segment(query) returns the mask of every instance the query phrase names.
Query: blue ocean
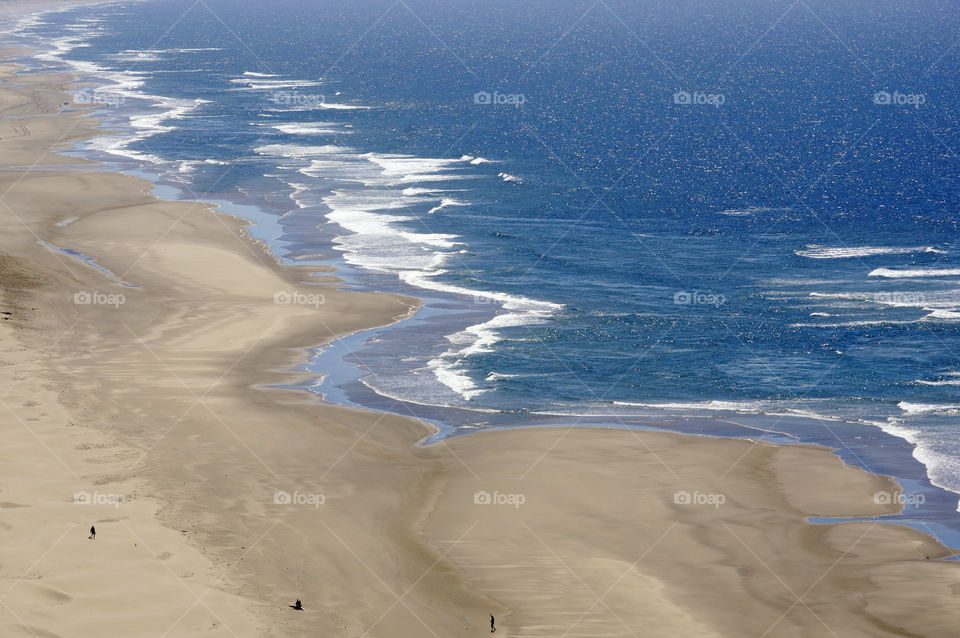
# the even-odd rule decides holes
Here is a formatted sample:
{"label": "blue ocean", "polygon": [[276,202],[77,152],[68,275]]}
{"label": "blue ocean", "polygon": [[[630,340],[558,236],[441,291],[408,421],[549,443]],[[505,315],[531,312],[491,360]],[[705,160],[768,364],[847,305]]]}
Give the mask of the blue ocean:
{"label": "blue ocean", "polygon": [[[398,0],[342,1],[148,0],[65,8],[20,18],[10,31],[38,52],[19,61],[30,69],[82,73],[71,109],[98,105],[106,134],[71,151],[155,181],[158,195],[208,201],[255,221],[254,231],[285,262],[334,267],[354,288],[407,294],[425,301],[418,315],[389,328],[355,334],[316,350],[314,391],[329,400],[415,415],[439,425],[442,437],[489,427],[547,424],[655,427],[702,434],[812,441],[836,447],[847,461],[903,478],[906,487],[960,491],[960,49],[960,14],[952,1],[625,1]],[[940,523],[956,513],[957,495],[940,490]]]}

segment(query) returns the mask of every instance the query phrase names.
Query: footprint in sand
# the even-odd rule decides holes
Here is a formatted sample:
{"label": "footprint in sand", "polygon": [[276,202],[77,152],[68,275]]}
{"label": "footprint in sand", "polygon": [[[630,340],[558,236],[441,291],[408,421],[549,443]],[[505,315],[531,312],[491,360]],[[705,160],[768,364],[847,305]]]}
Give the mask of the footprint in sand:
{"label": "footprint in sand", "polygon": [[56,606],[65,604],[74,600],[74,598],[65,592],[47,586],[35,585],[30,584],[29,588],[34,590],[34,595],[36,599],[41,600],[49,606]]}

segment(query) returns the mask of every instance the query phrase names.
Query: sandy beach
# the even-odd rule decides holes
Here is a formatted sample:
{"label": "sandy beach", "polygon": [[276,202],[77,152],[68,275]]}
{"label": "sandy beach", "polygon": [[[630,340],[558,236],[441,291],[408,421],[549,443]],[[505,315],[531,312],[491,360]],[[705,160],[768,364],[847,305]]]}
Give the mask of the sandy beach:
{"label": "sandy beach", "polygon": [[[0,470],[0,635],[75,638],[90,636],[444,636],[489,633],[491,613],[499,636],[956,636],[960,574],[949,549],[911,528],[865,522],[814,526],[808,516],[855,517],[894,513],[899,506],[877,504],[877,494],[898,494],[896,481],[846,466],[824,448],[624,430],[544,428],[484,432],[423,447],[432,429],[412,419],[320,403],[307,393],[273,388],[303,380],[293,370],[312,348],[336,337],[401,320],[419,308],[416,299],[346,290],[333,273],[282,266],[247,230],[247,222],[206,205],[157,200],[148,183],[54,151],[96,134],[97,118],[84,110],[59,111],[74,77],[19,74],[7,63],[0,67],[0,347],[0,404],[6,414]],[[299,597],[304,611],[288,608]]]}

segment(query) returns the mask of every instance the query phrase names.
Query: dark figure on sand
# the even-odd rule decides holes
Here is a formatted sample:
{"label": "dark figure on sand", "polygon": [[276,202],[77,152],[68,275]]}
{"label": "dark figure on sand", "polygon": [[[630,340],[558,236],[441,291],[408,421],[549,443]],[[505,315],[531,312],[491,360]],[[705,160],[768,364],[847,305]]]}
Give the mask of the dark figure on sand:
{"label": "dark figure on sand", "polygon": [[95,526],[91,526],[90,531],[89,539],[95,539],[96,535],[96,533]]}
{"label": "dark figure on sand", "polygon": [[294,605],[290,605],[291,608],[295,610],[303,610],[302,604],[300,599],[297,599]]}
{"label": "dark figure on sand", "polygon": [[493,633],[496,631],[495,624],[495,619],[493,615],[491,613],[490,618],[491,633]]}

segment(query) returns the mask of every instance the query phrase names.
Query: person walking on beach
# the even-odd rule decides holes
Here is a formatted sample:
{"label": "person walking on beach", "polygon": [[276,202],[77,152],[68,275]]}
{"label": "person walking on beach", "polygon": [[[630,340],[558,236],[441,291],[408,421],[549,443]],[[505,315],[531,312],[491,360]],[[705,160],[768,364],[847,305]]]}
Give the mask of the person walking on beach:
{"label": "person walking on beach", "polygon": [[493,615],[491,613],[490,618],[491,633],[493,633],[496,631],[495,624],[495,619]]}
{"label": "person walking on beach", "polygon": [[297,599],[294,605],[290,605],[291,608],[295,610],[303,610],[302,603],[300,599]]}
{"label": "person walking on beach", "polygon": [[95,526],[91,526],[90,531],[89,539],[95,539],[96,535],[96,533]]}

